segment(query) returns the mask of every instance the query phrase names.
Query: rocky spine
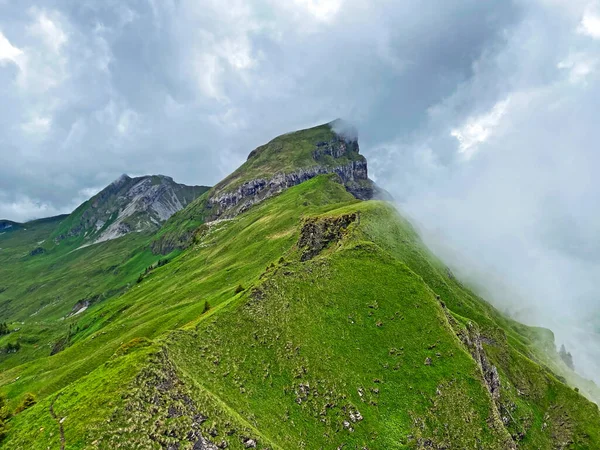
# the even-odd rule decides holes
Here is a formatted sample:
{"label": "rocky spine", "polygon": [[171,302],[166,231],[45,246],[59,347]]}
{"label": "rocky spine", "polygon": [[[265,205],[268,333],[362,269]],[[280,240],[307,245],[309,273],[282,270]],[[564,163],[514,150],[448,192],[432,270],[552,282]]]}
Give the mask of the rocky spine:
{"label": "rocky spine", "polygon": [[359,148],[357,141],[346,141],[338,136],[328,142],[318,142],[312,154],[313,158],[317,164],[311,167],[301,169],[288,173],[280,173],[269,179],[259,178],[245,182],[234,190],[229,192],[219,192],[212,195],[208,202],[208,207],[213,208],[213,218],[225,218],[232,217],[243,212],[253,205],[282,191],[306,181],[319,175],[330,174],[337,174],[349,192],[359,199],[366,200],[373,198],[373,183],[368,177],[367,161],[363,158],[355,159],[340,165],[332,165],[323,163],[323,159],[327,157],[337,159],[354,154],[358,155]]}

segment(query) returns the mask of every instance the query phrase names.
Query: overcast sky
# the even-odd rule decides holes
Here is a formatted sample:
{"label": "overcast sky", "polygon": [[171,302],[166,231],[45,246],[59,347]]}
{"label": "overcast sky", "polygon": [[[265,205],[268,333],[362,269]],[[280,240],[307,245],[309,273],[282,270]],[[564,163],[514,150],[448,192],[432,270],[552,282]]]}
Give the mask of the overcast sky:
{"label": "overcast sky", "polygon": [[[445,255],[458,255],[465,275],[500,280],[492,290],[497,301],[534,323],[553,326],[560,340],[575,345],[598,317],[600,266],[599,106],[600,102],[600,3],[586,0],[428,0],[424,1],[284,0],[231,1],[219,0],[0,0],[0,218],[25,220],[69,211],[122,173],[133,175],[162,173],[188,184],[214,184],[238,166],[252,149],[279,134],[344,117],[359,127],[361,150],[368,158],[372,177],[395,196],[402,210],[418,223],[430,244]],[[576,348],[576,363],[596,371],[594,348]]]}

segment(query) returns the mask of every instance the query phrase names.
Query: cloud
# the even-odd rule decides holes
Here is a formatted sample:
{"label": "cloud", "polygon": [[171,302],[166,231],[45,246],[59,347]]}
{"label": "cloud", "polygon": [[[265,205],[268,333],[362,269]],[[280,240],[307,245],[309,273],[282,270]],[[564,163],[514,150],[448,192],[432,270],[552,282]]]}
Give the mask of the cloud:
{"label": "cloud", "polygon": [[195,72],[197,79],[197,85],[200,92],[205,97],[217,100],[226,100],[224,96],[222,88],[220,84],[220,80],[224,70],[218,57],[213,54],[203,54],[197,56],[197,60],[195,62]]}
{"label": "cloud", "polygon": [[594,39],[600,39],[600,16],[594,10],[588,9],[584,14],[579,27],[578,30],[580,33],[588,36]]}
{"label": "cloud", "polygon": [[68,42],[68,37],[62,27],[60,14],[54,11],[50,12],[36,8],[29,8],[27,16],[27,22],[23,27],[23,38],[26,42],[24,49],[18,60],[20,71],[16,79],[18,88],[27,96],[44,94],[59,86],[68,76],[68,59],[64,52],[64,48]]}
{"label": "cloud", "polygon": [[126,135],[132,132],[132,130],[136,125],[139,121],[139,116],[136,112],[129,109],[125,109],[120,115],[117,125],[117,130],[120,135]]}
{"label": "cloud", "polygon": [[19,66],[20,56],[24,53],[20,49],[12,45],[2,32],[0,30],[0,65],[4,65],[8,62],[11,62]]}
{"label": "cloud", "polygon": [[316,19],[322,21],[331,21],[339,11],[342,6],[343,2],[342,0],[295,0],[296,4],[304,8]]}
{"label": "cloud", "polygon": [[40,10],[34,7],[31,11],[31,14],[34,18],[34,22],[27,27],[28,34],[40,38],[45,47],[57,54],[60,54],[62,47],[67,43],[68,39],[67,35],[60,26],[57,21],[53,21],[48,15],[46,11]]}
{"label": "cloud", "polygon": [[[599,382],[600,341],[598,315],[600,308],[593,280],[600,278],[600,249],[594,236],[600,215],[589,207],[600,193],[595,170],[600,161],[593,144],[600,139],[596,125],[595,103],[600,99],[600,81],[597,70],[596,42],[582,38],[571,18],[581,17],[586,6],[545,1],[528,5],[526,18],[511,29],[502,45],[484,52],[473,63],[474,71],[467,81],[456,85],[452,93],[430,107],[427,123],[410,134],[387,143],[377,156],[378,181],[399,199],[402,209],[418,223],[428,242],[463,276],[480,285],[487,286],[488,296],[499,307],[525,323],[552,328],[558,339],[573,350],[578,370],[586,376]],[[417,156],[430,148],[435,164],[430,167]]]}
{"label": "cloud", "polygon": [[478,149],[479,144],[486,142],[494,133],[499,125],[508,108],[510,99],[506,99],[495,104],[493,108],[488,112],[482,115],[468,118],[466,122],[458,128],[452,129],[450,135],[458,140],[459,144],[459,152],[467,159],[471,158]]}
{"label": "cloud", "polygon": [[11,217],[16,221],[20,221],[25,219],[40,218],[57,215],[60,211],[48,204],[38,202],[28,197],[21,197],[13,201],[5,203],[0,200],[0,212],[6,215],[2,217]]}
{"label": "cloud", "polygon": [[34,116],[27,122],[21,125],[21,127],[26,133],[33,134],[42,134],[48,132],[51,126],[52,121],[50,117],[46,117]]}
{"label": "cloud", "polygon": [[597,63],[597,58],[581,53],[579,54],[571,55],[566,59],[558,63],[557,68],[567,70],[569,74],[569,81],[574,84],[585,83],[586,79],[595,71]]}

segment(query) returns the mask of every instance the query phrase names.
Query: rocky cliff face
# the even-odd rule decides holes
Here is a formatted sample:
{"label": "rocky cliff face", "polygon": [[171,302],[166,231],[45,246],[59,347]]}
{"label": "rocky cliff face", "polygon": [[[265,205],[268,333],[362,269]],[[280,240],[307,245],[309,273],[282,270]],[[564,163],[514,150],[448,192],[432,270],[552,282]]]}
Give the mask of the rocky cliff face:
{"label": "rocky cliff face", "polygon": [[246,162],[203,196],[172,218],[151,244],[152,251],[159,254],[166,254],[177,248],[186,248],[190,243],[195,231],[201,224],[220,219],[232,218],[258,203],[283,191],[320,175],[335,174],[346,189],[358,199],[367,200],[375,197],[385,199],[390,198],[368,178],[367,160],[359,152],[357,132],[347,127],[340,127],[340,120],[310,128],[287,133],[279,136],[251,151]]}
{"label": "rocky cliff face", "polygon": [[[299,184],[316,176],[326,174],[337,174],[349,192],[359,199],[366,200],[373,198],[374,188],[373,182],[369,179],[366,159],[360,154],[357,140],[348,141],[336,135],[331,141],[322,141],[317,143],[312,153],[314,165],[286,173],[279,173],[269,178],[258,178],[247,181],[232,190],[226,187],[212,194],[208,201],[208,206],[212,208],[214,217],[226,218],[234,216],[246,210],[253,205],[286,189]],[[249,159],[255,156],[254,152],[250,154]]]}
{"label": "rocky cliff face", "polygon": [[199,195],[207,190],[207,187],[182,185],[174,182],[172,178],[164,176],[146,176],[134,178],[123,175],[82,205],[66,219],[55,239],[57,243],[67,238],[84,236],[88,244],[111,240],[132,232],[139,232],[155,230],[165,221],[176,212],[182,209]]}

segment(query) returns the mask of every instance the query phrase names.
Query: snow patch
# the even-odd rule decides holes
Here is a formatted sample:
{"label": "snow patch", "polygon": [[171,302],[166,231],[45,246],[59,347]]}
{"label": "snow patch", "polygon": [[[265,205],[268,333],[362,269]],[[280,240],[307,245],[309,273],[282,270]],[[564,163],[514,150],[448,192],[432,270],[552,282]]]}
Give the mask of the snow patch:
{"label": "snow patch", "polygon": [[72,314],[73,316],[78,315],[88,309],[88,305],[84,306],[78,310],[74,313]]}

